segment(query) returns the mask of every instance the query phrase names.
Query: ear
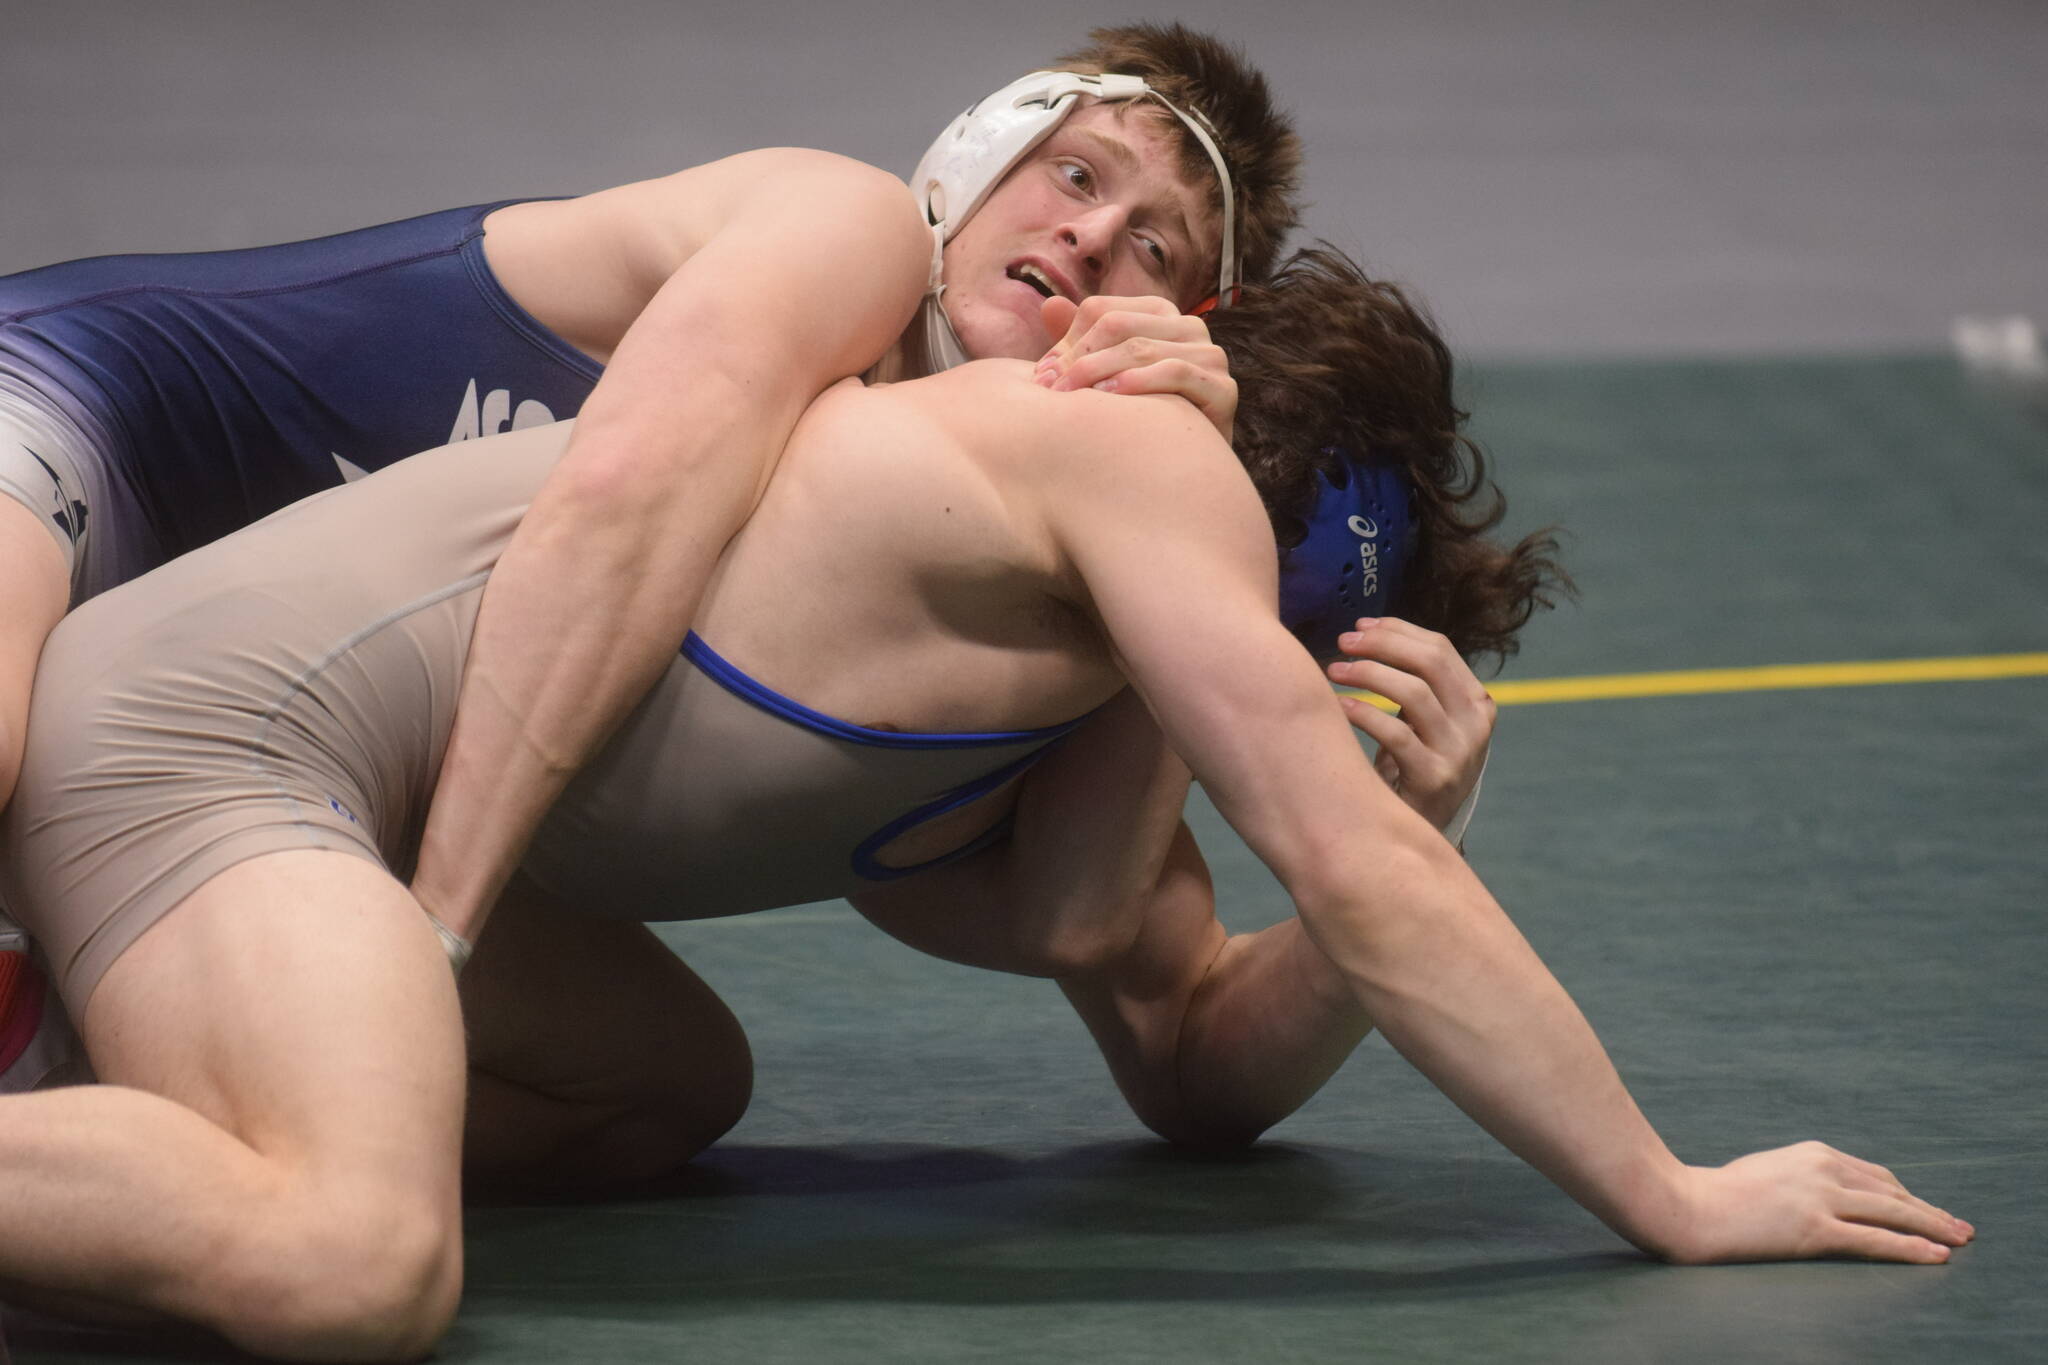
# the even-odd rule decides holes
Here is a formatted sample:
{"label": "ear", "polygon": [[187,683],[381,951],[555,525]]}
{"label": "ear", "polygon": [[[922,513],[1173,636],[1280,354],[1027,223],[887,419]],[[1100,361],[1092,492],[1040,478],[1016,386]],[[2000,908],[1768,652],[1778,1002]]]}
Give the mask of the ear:
{"label": "ear", "polygon": [[1041,306],[1042,322],[1054,347],[1058,347],[1065,338],[1080,310],[1077,304],[1063,297],[1053,296],[1044,300]]}

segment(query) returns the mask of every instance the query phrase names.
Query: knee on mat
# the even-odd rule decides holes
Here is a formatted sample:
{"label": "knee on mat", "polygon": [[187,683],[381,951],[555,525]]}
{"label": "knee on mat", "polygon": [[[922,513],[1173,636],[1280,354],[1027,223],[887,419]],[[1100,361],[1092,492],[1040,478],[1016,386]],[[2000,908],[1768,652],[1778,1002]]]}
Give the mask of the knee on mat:
{"label": "knee on mat", "polygon": [[669,1072],[658,1096],[623,1116],[614,1124],[609,1145],[614,1148],[613,1174],[622,1181],[655,1179],[673,1173],[732,1129],[744,1115],[751,1100],[753,1071],[750,1051],[742,1035],[721,1048],[708,1060],[702,1056]]}
{"label": "knee on mat", "polygon": [[719,1065],[700,1077],[697,1095],[688,1121],[683,1125],[682,1144],[688,1148],[681,1159],[686,1160],[709,1146],[738,1124],[751,1103],[753,1068],[750,1050],[742,1036]]}
{"label": "knee on mat", "polygon": [[459,1219],[372,1197],[354,1199],[325,1198],[293,1219],[295,1224],[248,1248],[252,1260],[216,1327],[238,1345],[258,1354],[293,1360],[410,1361],[429,1355],[454,1319],[461,1292],[462,1249]]}

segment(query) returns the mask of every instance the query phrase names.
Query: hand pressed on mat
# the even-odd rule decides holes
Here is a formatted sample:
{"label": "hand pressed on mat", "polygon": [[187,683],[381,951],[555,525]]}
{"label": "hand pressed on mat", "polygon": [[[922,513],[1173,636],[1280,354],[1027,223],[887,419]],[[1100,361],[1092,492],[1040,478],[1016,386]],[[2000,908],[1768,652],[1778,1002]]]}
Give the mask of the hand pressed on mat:
{"label": "hand pressed on mat", "polygon": [[1720,1167],[1686,1167],[1684,1191],[1684,1227],[1674,1238],[1644,1248],[1670,1261],[1688,1264],[1842,1257],[1927,1264],[1947,1263],[1952,1250],[1973,1240],[1975,1227],[1911,1194],[1888,1169],[1841,1152],[1816,1140],[1745,1156]]}

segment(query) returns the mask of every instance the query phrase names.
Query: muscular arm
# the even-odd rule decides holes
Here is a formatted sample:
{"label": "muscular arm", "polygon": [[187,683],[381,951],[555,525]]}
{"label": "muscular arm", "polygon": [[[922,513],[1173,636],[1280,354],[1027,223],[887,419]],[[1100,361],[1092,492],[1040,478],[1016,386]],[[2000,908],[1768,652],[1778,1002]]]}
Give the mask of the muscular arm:
{"label": "muscular arm", "polygon": [[1015,832],[1007,842],[965,861],[861,893],[853,902],[874,924],[922,951],[970,965],[1055,978],[1096,1039],[1123,1094],[1141,1120],[1169,1141],[1199,1147],[1242,1145],[1298,1108],[1333,1074],[1371,1026],[1344,982],[1292,918],[1253,934],[1228,937],[1217,919],[1207,870],[1181,817],[1189,776],[1134,693],[1116,699],[1032,772],[1018,802]]}
{"label": "muscular arm", "polygon": [[[1463,1110],[1625,1237],[1656,1253],[1688,1261],[1850,1253],[1933,1260],[1966,1237],[1948,1217],[1906,1194],[1881,1168],[1794,1148],[1709,1171],[1681,1166],[1640,1113],[1584,1017],[1452,848],[1372,774],[1312,664],[1276,621],[1271,535],[1255,498],[1193,412],[1100,410],[1089,427],[1120,451],[1115,479],[1099,476],[1100,452],[1077,451],[1049,508],[1133,684],[1226,817],[1289,889],[1306,943],[1275,939],[1275,962],[1313,944],[1334,970],[1359,1011]],[[1224,971],[1216,986],[1198,986],[1182,1029],[1206,1027],[1204,994],[1241,979],[1247,994],[1214,1017],[1217,1028],[1261,1028],[1260,1010],[1287,1011],[1296,1001],[1271,997],[1255,968]],[[1132,953],[1119,980],[1097,986],[1122,1006],[1144,999],[1146,956]],[[1215,665],[1195,672],[1178,667],[1178,651],[1191,647]],[[1191,642],[1181,603],[1205,605]],[[1265,980],[1288,984],[1297,974],[1272,970]],[[1189,895],[1163,881],[1162,896]]]}
{"label": "muscular arm", "polygon": [[[1289,889],[1306,935],[1341,974],[1355,1002],[1401,1052],[1487,1129],[1627,1236],[1653,1243],[1675,1217],[1677,1163],[1641,1116],[1578,1010],[1448,844],[1374,776],[1312,663],[1276,621],[1271,533],[1251,491],[1228,465],[1229,453],[1186,418],[1167,413],[1121,432],[1126,477],[1062,491],[1060,530],[1135,686],[1224,815]],[[1216,664],[1196,674],[1175,668],[1175,650],[1192,647]],[[1188,627],[1173,604],[1190,599],[1206,604],[1198,626]],[[1148,442],[1160,450],[1153,477],[1145,477]]]}
{"label": "muscular arm", "polygon": [[[909,195],[892,177],[837,157],[787,152],[720,164],[676,190],[711,198],[687,206],[688,229],[662,232],[661,215],[629,200],[617,205],[628,227],[595,239],[609,256],[597,277],[660,276],[649,302],[616,345],[561,464],[542,489],[502,557],[483,598],[446,759],[434,795],[413,887],[425,906],[472,939],[525,844],[569,776],[603,741],[679,648],[720,550],[749,513],[791,429],[809,401],[832,382],[866,368],[898,335],[924,290],[931,242]],[[658,181],[640,195],[666,192]]]}

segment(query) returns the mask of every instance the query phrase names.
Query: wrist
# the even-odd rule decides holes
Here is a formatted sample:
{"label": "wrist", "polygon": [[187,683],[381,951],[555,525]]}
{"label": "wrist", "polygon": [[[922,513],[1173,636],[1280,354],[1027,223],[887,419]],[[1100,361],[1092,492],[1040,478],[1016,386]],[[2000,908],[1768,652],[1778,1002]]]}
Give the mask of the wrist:
{"label": "wrist", "polygon": [[1491,750],[1482,757],[1479,773],[1474,778],[1472,785],[1446,822],[1439,826],[1450,843],[1461,851],[1475,811]]}
{"label": "wrist", "polygon": [[455,975],[459,977],[472,956],[473,946],[469,940],[456,932],[429,911],[426,916],[437,937]]}
{"label": "wrist", "polygon": [[1635,1198],[1626,1218],[1608,1220],[1617,1232],[1643,1252],[1658,1259],[1675,1264],[1694,1263],[1700,1258],[1700,1177],[1711,1172],[1683,1164],[1668,1154]]}

